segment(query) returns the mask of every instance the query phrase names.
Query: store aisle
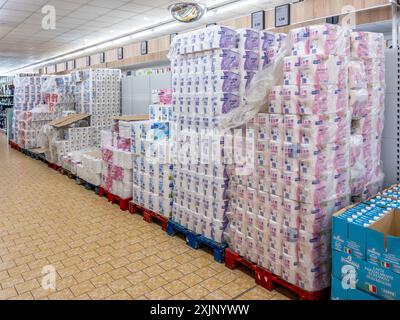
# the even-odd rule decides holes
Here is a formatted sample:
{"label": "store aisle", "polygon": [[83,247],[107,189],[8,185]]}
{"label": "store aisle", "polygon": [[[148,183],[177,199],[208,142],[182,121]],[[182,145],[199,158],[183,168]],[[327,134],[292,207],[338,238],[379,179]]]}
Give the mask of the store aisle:
{"label": "store aisle", "polygon": [[[190,249],[180,237],[168,237],[158,225],[145,223],[140,216],[120,211],[118,207],[77,185],[73,181],[50,169],[42,162],[33,160],[8,147],[5,135],[0,135],[0,299],[222,299],[286,299],[284,295],[275,291],[270,292],[256,285],[253,278],[241,270],[229,270],[224,265],[216,263],[208,251]],[[42,290],[43,268],[50,265],[56,269],[56,291]]]}

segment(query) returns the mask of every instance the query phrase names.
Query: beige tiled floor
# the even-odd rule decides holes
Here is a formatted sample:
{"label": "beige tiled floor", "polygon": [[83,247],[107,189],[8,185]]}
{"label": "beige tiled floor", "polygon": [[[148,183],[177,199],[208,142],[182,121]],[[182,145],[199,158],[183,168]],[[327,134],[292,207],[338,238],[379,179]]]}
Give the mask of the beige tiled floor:
{"label": "beige tiled floor", "polygon": [[[170,237],[156,224],[148,224],[139,216],[120,211],[118,206],[109,204],[105,198],[101,198],[79,186],[65,176],[47,168],[42,162],[33,160],[16,151],[9,148],[4,135],[0,134],[0,299],[286,299],[284,295],[275,291],[270,292],[256,285],[253,278],[240,269],[230,270],[215,261],[209,251],[190,249],[180,236]],[[56,267],[56,292],[42,289],[42,268],[49,265]]]}

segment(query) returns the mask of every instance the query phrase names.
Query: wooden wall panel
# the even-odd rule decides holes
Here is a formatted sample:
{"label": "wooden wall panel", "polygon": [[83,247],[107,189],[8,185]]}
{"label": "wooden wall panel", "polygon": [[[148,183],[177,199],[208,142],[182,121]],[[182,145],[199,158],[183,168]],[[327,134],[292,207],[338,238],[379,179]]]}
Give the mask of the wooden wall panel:
{"label": "wooden wall panel", "polygon": [[[275,13],[274,9],[266,11],[265,15],[266,19],[266,29],[272,30],[276,32],[282,32],[286,33],[295,28],[313,24],[323,23],[326,16],[332,16],[341,14],[342,8],[347,5],[353,6],[356,10],[360,10],[370,8],[374,9],[363,11],[357,13],[357,24],[362,24],[387,20],[391,19],[391,7],[387,0],[305,0],[302,2],[296,3],[292,5],[292,20],[290,26],[281,28],[274,28],[275,22]],[[92,66],[105,66],[115,68],[132,65],[139,65],[143,63],[162,61],[166,59],[166,54],[169,49],[169,34],[155,39],[148,40],[148,55],[141,56],[140,51],[140,43],[133,43],[124,46],[124,60],[117,60],[117,49],[111,49],[106,51],[106,64],[99,64],[99,54],[95,54],[91,56],[91,62]],[[251,26],[251,15],[220,21],[219,24],[228,26],[234,28],[246,28]],[[86,67],[86,57],[76,59],[76,68],[81,69]],[[373,8],[378,6],[386,6],[381,8]],[[72,69],[72,63],[69,68]]]}

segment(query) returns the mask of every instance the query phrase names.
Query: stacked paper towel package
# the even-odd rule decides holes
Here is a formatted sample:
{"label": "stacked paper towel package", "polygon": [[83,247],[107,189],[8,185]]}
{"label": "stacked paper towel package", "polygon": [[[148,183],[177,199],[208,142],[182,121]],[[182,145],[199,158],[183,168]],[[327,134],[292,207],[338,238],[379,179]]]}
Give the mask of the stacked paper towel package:
{"label": "stacked paper towel package", "polygon": [[385,72],[384,49],[384,39],[382,34],[362,32],[354,32],[351,36],[352,45],[351,52],[351,59],[349,64],[350,76],[349,80],[350,96],[350,108],[352,113],[353,129],[351,140],[351,181],[352,195],[357,196],[359,200],[365,200],[377,193],[382,184],[383,176],[381,162],[381,146],[384,120],[385,90]]}
{"label": "stacked paper towel package", "polygon": [[133,187],[133,154],[130,149],[130,126],[129,122],[115,120],[111,131],[101,131],[101,142],[102,162],[101,187],[107,191],[123,199],[129,199],[132,197]]}
{"label": "stacked paper towel package", "polygon": [[152,103],[158,103],[150,105],[149,110],[149,121],[143,121],[133,122],[131,126],[131,149],[134,155],[133,166],[133,202],[138,205],[169,218],[171,217],[172,207],[173,174],[172,170],[173,166],[169,160],[169,124],[172,118],[171,111],[171,98],[166,98],[164,94],[161,95],[153,93]]}
{"label": "stacked paper towel package", "polygon": [[[376,192],[382,184],[382,174],[380,166],[380,144],[383,122],[383,97],[375,94],[383,91],[384,83],[371,79],[369,86],[377,89],[369,89],[368,102],[357,106],[362,115],[359,127],[351,129],[356,104],[349,105],[350,86],[356,75],[350,64],[360,58],[371,76],[383,80],[382,62],[383,40],[381,35],[361,33],[352,34],[338,26],[320,25],[293,30],[289,35],[290,55],[284,59],[283,86],[272,87],[268,97],[268,113],[261,113],[246,126],[248,140],[255,131],[256,164],[252,175],[232,177],[229,219],[230,223],[227,232],[229,245],[235,251],[289,282],[309,291],[316,291],[329,286],[330,268],[330,234],[332,214],[349,204],[352,192]],[[352,132],[361,132],[362,141],[359,152],[354,150]],[[359,169],[364,180],[350,181],[356,163],[362,163],[363,167]],[[371,61],[371,55],[379,56],[378,61]]]}
{"label": "stacked paper towel package", "polygon": [[[40,76],[33,75],[31,76],[27,75],[25,76],[19,76],[15,77],[14,82],[15,87],[14,96],[13,121],[12,127],[13,135],[15,142],[19,144],[21,139],[19,137],[19,121],[22,112],[32,110],[37,104],[41,103],[42,99],[41,94],[41,86],[42,80]],[[24,145],[25,139],[20,142]]]}
{"label": "stacked paper towel package", "polygon": [[80,71],[75,71],[70,74],[75,85],[75,97],[77,113],[84,113],[91,114],[91,124],[96,130],[96,136],[97,146],[100,147],[101,135],[101,130],[110,130],[113,124],[113,117],[120,114],[120,97],[121,93],[120,89],[121,75],[121,70],[117,69],[87,69]]}

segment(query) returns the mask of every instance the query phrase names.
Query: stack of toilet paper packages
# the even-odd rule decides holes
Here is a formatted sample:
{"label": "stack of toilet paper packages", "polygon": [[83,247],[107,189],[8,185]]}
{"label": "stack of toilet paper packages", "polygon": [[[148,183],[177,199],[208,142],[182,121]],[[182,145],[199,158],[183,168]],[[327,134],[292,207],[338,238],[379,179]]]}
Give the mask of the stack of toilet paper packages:
{"label": "stack of toilet paper packages", "polygon": [[350,107],[352,112],[353,122],[352,134],[351,181],[352,195],[359,197],[359,201],[367,199],[378,192],[382,186],[383,177],[383,173],[381,161],[381,150],[384,119],[385,93],[385,71],[384,48],[384,38],[382,34],[363,32],[353,32],[351,35],[351,59],[349,67]]}
{"label": "stack of toilet paper packages", "polygon": [[74,175],[78,175],[79,168],[82,167],[82,161],[85,154],[95,152],[96,149],[88,148],[87,149],[78,151],[69,152],[61,156],[61,166],[65,169],[69,171]]}
{"label": "stack of toilet paper packages", "polygon": [[170,89],[155,89],[153,90],[152,91],[152,95],[151,100],[153,105],[171,105],[172,95],[172,90]]}
{"label": "stack of toilet paper packages", "polygon": [[101,139],[101,130],[111,130],[111,126],[113,125],[113,117],[120,114],[120,107],[121,91],[120,87],[121,77],[121,70],[117,69],[86,69],[81,71],[73,71],[71,74],[71,78],[75,85],[75,97],[77,113],[87,113],[92,115],[92,125],[97,129],[97,141],[100,146]]}
{"label": "stack of toilet paper packages", "polygon": [[102,155],[100,149],[92,149],[94,150],[86,151],[82,152],[80,159],[80,163],[77,166],[77,171],[76,175],[83,180],[95,186],[100,186],[101,182],[102,162]]}
{"label": "stack of toilet paper packages", "polygon": [[[27,111],[31,110],[38,104],[42,102],[41,88],[41,84],[43,80],[42,77],[33,75],[31,76],[19,76],[15,77],[14,82],[15,89],[14,92],[14,100],[13,117],[12,130],[14,139],[16,143],[20,144],[19,133],[19,122],[20,116],[23,111]],[[24,143],[25,139],[21,141]]]}
{"label": "stack of toilet paper packages", "polygon": [[169,158],[170,147],[169,142],[170,133],[169,122],[158,122],[158,110],[166,110],[159,114],[170,114],[171,107],[167,105],[162,106],[156,105],[151,105],[149,109],[150,117],[150,121],[136,122],[132,124],[131,131],[132,150],[134,151],[133,170],[133,202],[145,208],[169,218],[171,217],[173,200],[172,201],[173,179],[173,166]]}
{"label": "stack of toilet paper packages", "polygon": [[[260,34],[251,30],[242,30],[240,35],[234,30],[221,26],[211,26],[197,31],[175,37],[170,52],[173,88],[172,109],[173,121],[171,125],[172,154],[176,156],[174,168],[174,199],[172,219],[192,231],[220,243],[224,243],[224,232],[227,222],[226,212],[228,207],[228,181],[227,168],[223,160],[223,140],[219,139],[221,131],[219,117],[240,106],[241,102],[240,92],[246,90],[242,83],[243,78],[250,82],[254,72],[260,68]],[[242,40],[238,49],[240,36]]]}
{"label": "stack of toilet paper packages", "polygon": [[282,33],[274,33],[266,31],[260,31],[260,52],[261,56],[260,65],[260,70],[264,70],[266,68],[270,66],[275,59],[278,53],[285,48],[287,37],[287,35]]}
{"label": "stack of toilet paper packages", "polygon": [[255,165],[250,175],[232,175],[231,196],[228,236],[230,246],[237,252],[287,281],[309,291],[317,291],[329,286],[330,272],[330,242],[331,214],[348,204],[350,199],[350,150],[351,118],[348,108],[348,57],[350,53],[350,33],[336,26],[322,25],[293,30],[289,36],[292,55],[284,59],[283,85],[273,87],[268,96],[268,114],[261,113],[246,126],[246,149],[250,144],[255,146]]}
{"label": "stack of toilet paper packages", "polygon": [[43,76],[41,79],[41,91],[43,103],[37,103],[33,108],[28,111],[21,111],[19,115],[19,121],[18,125],[19,129],[18,134],[21,147],[30,149],[39,147],[38,140],[42,128],[51,121],[62,117],[64,111],[74,112],[74,100],[69,76]]}
{"label": "stack of toilet paper packages", "polygon": [[118,196],[123,199],[129,199],[132,197],[133,175],[133,153],[126,149],[125,145],[120,143],[119,132],[124,135],[124,130],[120,131],[119,127],[118,132],[112,131],[102,131],[101,134],[102,169],[101,187],[112,194]]}

